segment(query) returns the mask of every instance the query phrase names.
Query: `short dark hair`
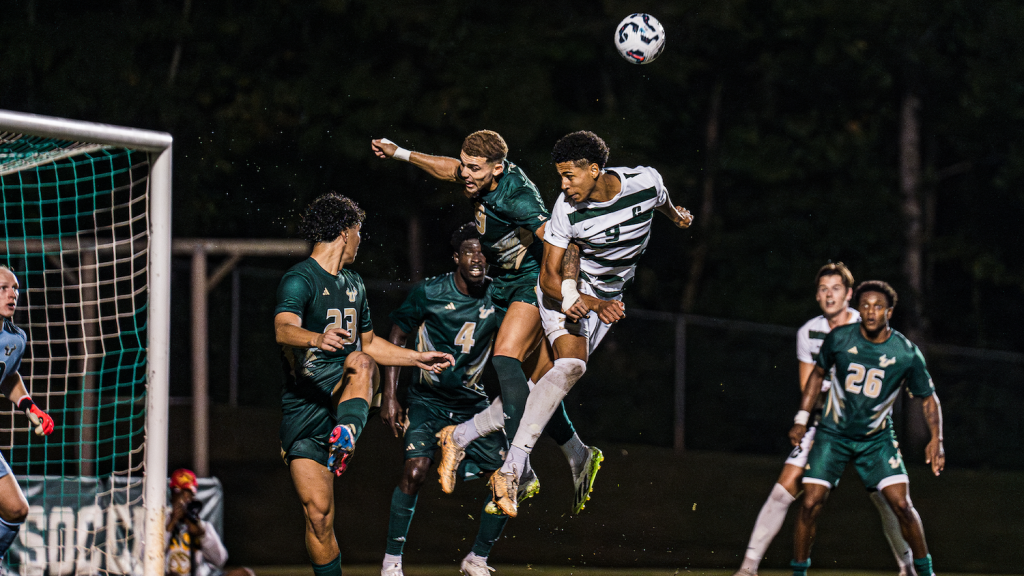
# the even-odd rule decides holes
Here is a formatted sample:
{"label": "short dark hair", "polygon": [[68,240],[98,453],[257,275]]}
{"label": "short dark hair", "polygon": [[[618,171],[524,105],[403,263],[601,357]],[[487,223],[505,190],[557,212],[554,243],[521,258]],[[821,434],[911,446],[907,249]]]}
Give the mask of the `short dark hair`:
{"label": "short dark hair", "polygon": [[890,308],[895,307],[898,300],[897,292],[886,282],[878,280],[865,281],[858,285],[854,291],[853,297],[853,301],[858,308],[861,295],[867,292],[875,292],[880,293],[886,296],[887,302]]}
{"label": "short dark hair", "polygon": [[840,276],[844,285],[847,289],[852,288],[854,284],[854,277],[850,271],[843,262],[838,262],[834,263],[830,262],[820,268],[815,278],[815,287],[819,284],[822,277],[836,275]]}
{"label": "short dark hair", "polygon": [[481,235],[474,222],[467,222],[456,229],[451,236],[451,246],[456,253],[460,252],[462,243],[468,240],[480,239]]}
{"label": "short dark hair", "polygon": [[497,162],[505,159],[508,152],[508,148],[503,138],[497,132],[490,130],[481,130],[471,134],[465,138],[462,149],[467,155],[486,158],[490,162]]}
{"label": "short dark hair", "polygon": [[592,132],[588,131],[577,131],[564,136],[556,142],[552,152],[552,158],[555,164],[570,162],[582,167],[592,164],[596,164],[602,169],[604,168],[609,156],[609,148],[601,138]]}
{"label": "short dark hair", "polygon": [[365,212],[352,200],[335,192],[328,192],[316,198],[307,207],[302,216],[302,220],[300,224],[300,234],[307,240],[314,243],[323,242],[331,242],[337,239],[343,231],[362,223],[365,217]]}

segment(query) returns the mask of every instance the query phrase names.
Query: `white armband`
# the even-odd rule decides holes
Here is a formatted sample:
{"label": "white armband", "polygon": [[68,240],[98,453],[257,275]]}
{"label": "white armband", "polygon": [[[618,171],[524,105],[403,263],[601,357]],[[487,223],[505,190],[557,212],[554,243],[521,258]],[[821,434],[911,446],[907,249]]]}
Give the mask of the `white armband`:
{"label": "white armband", "polygon": [[388,139],[385,138],[380,141],[383,143],[392,144],[396,146],[397,148],[392,157],[397,160],[408,162],[410,161],[411,151],[403,148]]}
{"label": "white armband", "polygon": [[561,288],[562,297],[563,297],[561,306],[563,312],[567,311],[574,304],[580,299],[580,295],[577,289],[577,281],[570,279],[566,279],[562,281]]}
{"label": "white armband", "polygon": [[794,418],[794,424],[807,426],[809,420],[810,414],[807,410],[799,410]]}

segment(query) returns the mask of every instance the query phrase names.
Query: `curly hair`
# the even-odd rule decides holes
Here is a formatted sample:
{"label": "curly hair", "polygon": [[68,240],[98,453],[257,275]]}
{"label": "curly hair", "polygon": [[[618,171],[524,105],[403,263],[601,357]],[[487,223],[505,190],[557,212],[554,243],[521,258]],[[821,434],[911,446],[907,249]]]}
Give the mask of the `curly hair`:
{"label": "curly hair", "polygon": [[555,164],[566,162],[571,162],[581,167],[596,164],[602,169],[604,168],[609,156],[609,148],[601,138],[592,132],[588,131],[578,131],[566,135],[556,142],[552,152],[552,158]]}
{"label": "curly hair", "polygon": [[477,157],[482,157],[493,163],[501,161],[506,158],[508,151],[507,145],[503,138],[497,132],[489,130],[481,130],[471,134],[465,138],[462,149],[467,155]]}
{"label": "curly hair", "polygon": [[820,268],[815,278],[815,286],[818,286],[822,277],[837,275],[841,277],[844,287],[848,289],[853,287],[854,283],[854,278],[851,271],[847,268],[843,262],[838,262],[834,263],[830,262]]}
{"label": "curly hair", "polygon": [[868,292],[876,292],[885,295],[889,307],[892,308],[896,305],[898,298],[896,291],[886,282],[878,280],[869,280],[859,284],[854,291],[852,300],[858,307],[861,295]]}
{"label": "curly hair", "polygon": [[474,222],[467,222],[456,229],[451,236],[451,245],[456,254],[460,251],[462,243],[468,240],[480,239],[481,235]]}
{"label": "curly hair", "polygon": [[303,213],[300,225],[300,234],[307,240],[314,243],[323,242],[331,242],[337,239],[343,231],[362,223],[365,217],[365,212],[352,200],[335,192],[328,192],[314,199]]}

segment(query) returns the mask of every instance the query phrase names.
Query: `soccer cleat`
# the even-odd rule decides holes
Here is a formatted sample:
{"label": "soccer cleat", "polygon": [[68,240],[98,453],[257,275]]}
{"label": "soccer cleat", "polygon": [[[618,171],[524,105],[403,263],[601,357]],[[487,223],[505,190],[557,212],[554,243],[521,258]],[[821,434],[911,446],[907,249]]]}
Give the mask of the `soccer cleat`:
{"label": "soccer cleat", "polygon": [[[539,479],[531,468],[524,472],[523,478],[520,478],[517,493],[517,507],[525,500],[534,496],[540,492],[540,484]],[[493,500],[486,504],[485,509],[486,513],[495,515],[502,513]]]}
{"label": "soccer cleat", "polygon": [[460,571],[464,576],[489,576],[489,572],[493,572],[496,570],[486,564],[486,558],[479,556],[471,552],[462,560]]}
{"label": "soccer cleat", "polygon": [[578,514],[584,509],[586,502],[590,499],[590,495],[593,490],[593,485],[598,471],[604,458],[601,450],[595,447],[588,447],[588,456],[581,472],[574,480],[574,484],[575,488],[573,506],[573,514]]}
{"label": "soccer cleat", "polygon": [[346,469],[355,449],[355,433],[353,429],[350,425],[337,425],[332,431],[329,441],[328,469],[336,476],[340,476]]}
{"label": "soccer cleat", "polygon": [[493,503],[505,514],[512,518],[516,517],[517,513],[517,508],[516,499],[518,488],[518,481],[515,473],[502,473],[500,469],[493,473],[488,483],[492,489]]}
{"label": "soccer cleat", "polygon": [[384,565],[381,570],[381,576],[404,576],[402,565],[400,562]]}
{"label": "soccer cleat", "polygon": [[752,571],[742,568],[736,572],[735,572],[733,576],[758,576],[756,571]]}
{"label": "soccer cleat", "polygon": [[452,425],[443,428],[435,435],[438,439],[438,443],[441,453],[441,457],[437,469],[440,476],[439,480],[444,493],[451,493],[455,490],[457,469],[465,456],[465,450],[456,444],[453,437],[456,426]]}

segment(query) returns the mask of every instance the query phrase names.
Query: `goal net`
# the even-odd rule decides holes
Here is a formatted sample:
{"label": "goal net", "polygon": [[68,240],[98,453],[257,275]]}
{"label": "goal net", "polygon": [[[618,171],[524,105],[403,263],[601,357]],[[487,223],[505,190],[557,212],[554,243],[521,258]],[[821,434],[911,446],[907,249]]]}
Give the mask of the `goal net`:
{"label": "goal net", "polygon": [[[0,111],[1,262],[13,269],[22,287],[14,322],[27,333],[28,343],[19,371],[33,400],[55,420],[55,431],[48,437],[35,436],[26,417],[8,402],[0,402],[0,448],[30,503],[30,512],[5,560],[10,570],[26,575],[162,573],[162,532],[166,469],[166,402],[169,253],[170,137],[164,134]],[[143,542],[158,537],[143,561]]]}

